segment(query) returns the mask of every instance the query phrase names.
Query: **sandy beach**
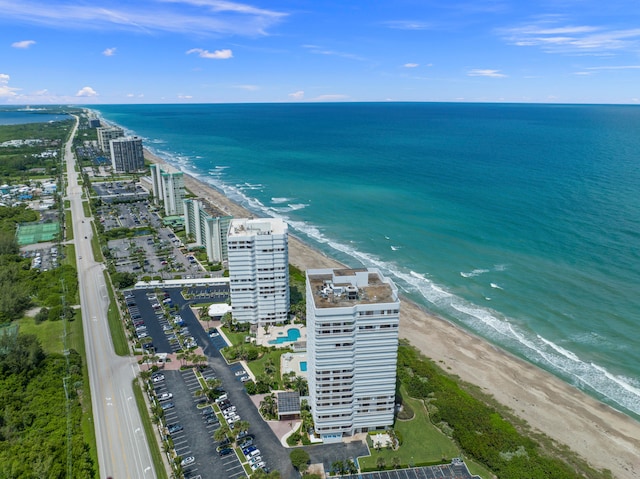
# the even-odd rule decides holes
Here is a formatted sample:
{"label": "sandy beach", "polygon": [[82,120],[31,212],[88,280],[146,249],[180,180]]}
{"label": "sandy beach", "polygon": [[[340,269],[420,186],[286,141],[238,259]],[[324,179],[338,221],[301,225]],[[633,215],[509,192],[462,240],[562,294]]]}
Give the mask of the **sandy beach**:
{"label": "sandy beach", "polygon": [[[544,433],[558,442],[566,445],[597,469],[609,469],[615,478],[640,478],[640,423],[581,392],[548,373],[497,348],[485,341],[426,311],[413,302],[403,299],[401,307],[400,335],[447,371],[478,387],[512,410],[514,414],[528,422],[531,427]],[[289,240],[289,262],[303,270],[314,268],[337,267],[342,265],[290,235]],[[185,185],[193,194],[206,199],[220,209],[236,217],[253,216],[247,210],[232,202],[217,190],[185,174]],[[151,162],[166,163],[146,150],[145,155]]]}

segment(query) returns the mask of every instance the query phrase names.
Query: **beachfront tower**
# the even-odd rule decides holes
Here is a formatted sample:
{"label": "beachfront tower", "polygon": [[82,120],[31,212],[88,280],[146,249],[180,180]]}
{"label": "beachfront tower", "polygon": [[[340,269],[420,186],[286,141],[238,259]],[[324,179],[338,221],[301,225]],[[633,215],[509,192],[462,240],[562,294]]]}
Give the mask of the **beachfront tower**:
{"label": "beachfront tower", "polygon": [[160,180],[162,197],[166,216],[183,215],[184,211],[184,205],[185,189],[183,173],[171,167],[166,167],[161,171]]}
{"label": "beachfront tower", "polygon": [[198,199],[185,199],[184,204],[185,232],[193,239],[196,246],[204,247],[206,251],[208,261],[215,263],[222,262],[227,260],[227,236],[232,216],[225,215],[214,208],[205,201]]}
{"label": "beachfront tower", "polygon": [[306,271],[307,332],[308,377],[310,404],[315,425],[315,430],[325,442],[338,442],[345,436],[385,428],[393,424],[395,399],[399,317],[400,305],[397,288],[376,269],[320,269]]}
{"label": "beachfront tower", "polygon": [[288,226],[282,219],[272,218],[262,218],[260,219],[233,219],[230,224],[227,240],[230,292],[233,318],[238,321],[261,325],[285,322],[288,318],[289,304],[288,243]]}
{"label": "beachfront tower", "polygon": [[111,161],[113,170],[117,172],[133,172],[138,171],[144,168],[144,157],[142,139],[135,137],[122,137],[110,140]]}
{"label": "beachfront tower", "polygon": [[117,127],[98,127],[96,130],[97,134],[98,144],[101,150],[105,153],[110,155],[110,141],[117,138],[124,137],[124,129]]}

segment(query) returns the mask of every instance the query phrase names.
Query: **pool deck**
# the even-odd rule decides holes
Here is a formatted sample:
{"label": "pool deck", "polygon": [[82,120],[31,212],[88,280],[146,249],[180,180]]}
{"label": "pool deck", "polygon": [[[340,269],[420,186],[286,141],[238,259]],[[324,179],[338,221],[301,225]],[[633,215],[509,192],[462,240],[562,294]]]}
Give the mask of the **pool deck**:
{"label": "pool deck", "polygon": [[286,353],[281,356],[280,361],[281,374],[283,375],[292,371],[296,373],[296,375],[307,379],[307,372],[300,369],[300,362],[304,362],[307,361],[307,356],[306,352],[300,352],[298,353]]}
{"label": "pool deck", "polygon": [[273,347],[282,348],[291,346],[293,342],[286,342],[279,344],[269,344],[269,341],[277,339],[277,338],[287,336],[290,329],[298,329],[300,332],[300,338],[295,341],[306,342],[307,338],[306,333],[306,328],[300,324],[289,324],[284,326],[269,326],[268,330],[265,334],[264,327],[257,327],[256,342],[259,345],[263,345],[269,347]]}

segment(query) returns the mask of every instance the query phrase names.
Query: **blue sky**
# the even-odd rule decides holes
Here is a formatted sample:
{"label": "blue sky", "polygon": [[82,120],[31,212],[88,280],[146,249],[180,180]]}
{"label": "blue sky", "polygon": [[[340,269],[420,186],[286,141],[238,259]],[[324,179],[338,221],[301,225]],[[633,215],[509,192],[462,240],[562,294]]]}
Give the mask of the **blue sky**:
{"label": "blue sky", "polygon": [[373,0],[259,0],[244,2],[221,0],[142,0],[122,1],[0,0],[0,104],[52,104],[263,102],[342,101],[433,101],[583,103],[640,103],[640,3],[636,0]]}

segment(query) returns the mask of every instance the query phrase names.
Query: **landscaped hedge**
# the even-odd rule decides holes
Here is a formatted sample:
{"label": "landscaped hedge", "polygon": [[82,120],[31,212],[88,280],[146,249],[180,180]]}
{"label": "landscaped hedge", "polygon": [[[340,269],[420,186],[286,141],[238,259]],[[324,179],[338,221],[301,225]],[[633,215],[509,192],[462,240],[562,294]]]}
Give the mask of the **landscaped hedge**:
{"label": "landscaped hedge", "polygon": [[538,442],[520,432],[491,406],[473,396],[440,370],[433,362],[421,356],[417,350],[403,343],[399,348],[398,357],[398,366],[399,378],[411,396],[424,400],[430,404],[431,420],[435,425],[444,422],[453,429],[453,436],[466,455],[483,464],[502,479],[538,479],[599,478],[610,477],[607,472],[596,471],[580,460],[576,460],[569,464],[563,460],[546,454]]}

